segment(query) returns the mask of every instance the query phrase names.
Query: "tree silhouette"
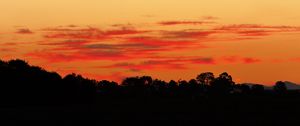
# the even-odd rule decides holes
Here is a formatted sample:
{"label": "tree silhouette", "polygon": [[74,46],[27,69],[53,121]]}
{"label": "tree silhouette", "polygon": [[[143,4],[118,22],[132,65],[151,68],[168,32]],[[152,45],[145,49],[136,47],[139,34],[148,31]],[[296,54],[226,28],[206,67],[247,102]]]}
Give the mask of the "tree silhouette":
{"label": "tree silhouette", "polygon": [[125,78],[122,83],[123,87],[124,86],[135,88],[141,88],[145,87],[146,83],[146,80],[144,79],[139,78],[141,77],[127,77],[129,78]]}
{"label": "tree silhouette", "polygon": [[173,80],[171,80],[168,84],[168,92],[169,90],[168,94],[171,96],[173,96],[177,95],[179,87],[177,82]]}
{"label": "tree silhouette", "polygon": [[[218,121],[231,123],[237,119],[236,123],[253,125],[249,122],[258,122],[265,121],[271,124],[277,124],[277,120],[281,121],[283,125],[294,124],[293,119],[295,119],[296,125],[299,120],[294,116],[300,112],[297,108],[300,103],[300,94],[299,90],[288,90],[286,84],[279,80],[273,87],[274,90],[265,90],[263,85],[258,84],[250,86],[246,84],[235,84],[231,76],[225,72],[216,77],[210,72],[202,73],[195,79],[174,81],[172,79],[168,84],[163,80],[152,78],[151,76],[131,77],[125,78],[121,84],[107,80],[93,80],[74,73],[61,77],[58,73],[49,71],[37,66],[33,66],[22,60],[17,59],[8,61],[0,60],[0,97],[1,101],[0,108],[1,112],[4,116],[1,121],[7,119],[10,123],[20,116],[21,123],[28,120],[40,121],[38,119],[42,119],[48,124],[52,117],[59,117],[59,119],[67,120],[67,123],[71,122],[78,123],[73,120],[83,120],[85,126],[89,122],[96,122],[115,121],[116,118],[122,120],[122,122],[133,119],[134,122],[142,120],[153,120],[156,124],[158,120],[165,121],[171,125],[184,122],[197,122],[200,118],[199,125],[211,124]],[[87,121],[89,120],[98,120],[96,121]],[[55,121],[53,124],[59,123]],[[38,117],[37,120],[33,117]]]}
{"label": "tree silhouette", "polygon": [[173,89],[173,88],[177,88],[178,87],[178,83],[175,81],[174,80],[170,80],[169,85],[168,83],[168,88]]}
{"label": "tree silhouette", "polygon": [[137,77],[130,77],[126,78],[123,80],[121,85],[125,87],[124,88],[128,91],[125,91],[132,96],[139,97],[141,97],[147,95],[147,89],[149,89],[151,85],[152,83],[153,85],[152,78],[147,76],[141,77],[135,76]]}
{"label": "tree silhouette", "polygon": [[108,95],[111,96],[119,94],[119,88],[118,83],[117,83],[113,81],[111,82],[107,80],[100,80],[102,81],[98,82],[97,87],[97,93],[104,95]]}
{"label": "tree silhouette", "polygon": [[218,93],[230,93],[230,91],[232,91],[235,84],[232,79],[232,78],[228,73],[225,72],[221,74],[220,73],[219,77],[215,78],[213,82],[211,84],[211,88],[213,92]]}
{"label": "tree silhouette", "polygon": [[283,93],[287,91],[287,88],[285,83],[281,81],[277,81],[275,85],[273,87],[274,90],[279,93]]}
{"label": "tree silhouette", "polygon": [[153,82],[152,86],[153,84],[153,86],[156,90],[165,89],[166,87],[167,82],[166,84],[166,82],[158,79],[155,79]]}
{"label": "tree silhouette", "polygon": [[96,86],[97,82],[95,80],[91,80],[86,78],[84,78],[80,75],[78,75],[74,73],[67,75],[63,78],[63,82],[65,85],[66,90],[70,96],[71,95],[74,98],[89,99],[93,97],[93,96],[96,92]]}
{"label": "tree silhouette", "polygon": [[193,79],[192,79],[188,82],[191,87],[197,87],[198,83],[197,80]]}
{"label": "tree silhouette", "polygon": [[[274,86],[274,91],[270,90],[265,91],[263,85],[255,85],[251,86],[244,84],[238,84],[236,85],[231,76],[225,72],[215,78],[213,73],[209,72],[199,74],[195,79],[190,79],[189,81],[183,80],[176,81],[172,80],[168,83],[162,80],[156,79],[150,76],[130,77],[124,79],[120,85],[117,83],[112,81],[104,80],[97,81],[92,79],[89,79],[75,73],[69,74],[62,78],[58,73],[47,71],[41,67],[29,65],[26,61],[17,59],[13,60],[7,61],[0,60],[0,97],[5,101],[18,101],[26,103],[35,102],[42,102],[65,103],[69,101],[73,102],[76,101],[81,102],[92,101],[96,98],[104,98],[108,99],[119,98],[162,99],[164,98],[177,99],[190,99],[205,98],[211,95],[218,94],[217,96],[222,98],[224,96],[219,94],[249,96],[257,98],[260,96],[270,95],[286,92],[291,95],[284,82],[278,81]],[[295,91],[292,93],[296,96],[300,94]]]}
{"label": "tree silhouette", "polygon": [[179,83],[179,87],[182,89],[187,89],[189,87],[189,83],[185,80],[179,80],[178,83]]}
{"label": "tree silhouette", "polygon": [[11,60],[8,62],[8,66],[9,65],[16,68],[21,69],[25,69],[30,67],[28,63],[26,61],[18,59],[14,59],[16,60]]}
{"label": "tree silhouette", "polygon": [[143,81],[144,85],[151,85],[153,80],[151,76],[143,76],[139,78]]}
{"label": "tree silhouette", "polygon": [[201,84],[206,85],[210,85],[211,83],[215,78],[213,73],[211,72],[204,72],[206,73],[202,73],[196,77],[197,81]]}
{"label": "tree silhouette", "polygon": [[98,82],[97,86],[98,90],[100,87],[100,90],[111,90],[118,86],[119,85],[115,82],[111,82],[107,80],[100,80],[102,81]]}
{"label": "tree silhouette", "polygon": [[152,84],[151,86],[152,92],[153,93],[157,95],[158,96],[160,96],[165,95],[167,87],[167,83],[164,81],[157,79],[155,79]]}

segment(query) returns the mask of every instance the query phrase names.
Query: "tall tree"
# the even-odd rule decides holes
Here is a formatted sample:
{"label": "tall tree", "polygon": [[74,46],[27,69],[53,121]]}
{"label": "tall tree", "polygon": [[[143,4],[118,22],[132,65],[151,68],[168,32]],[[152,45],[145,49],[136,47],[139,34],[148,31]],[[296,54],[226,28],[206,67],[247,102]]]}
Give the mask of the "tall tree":
{"label": "tall tree", "polygon": [[211,83],[215,78],[213,73],[211,72],[204,72],[206,73],[202,73],[196,77],[197,81],[201,84],[206,85],[210,85]]}
{"label": "tall tree", "polygon": [[233,90],[233,88],[235,84],[232,79],[231,75],[227,74],[229,73],[223,72],[225,73],[220,74],[218,78],[214,79],[214,80],[211,84],[211,88],[214,92],[219,93],[228,93]]}

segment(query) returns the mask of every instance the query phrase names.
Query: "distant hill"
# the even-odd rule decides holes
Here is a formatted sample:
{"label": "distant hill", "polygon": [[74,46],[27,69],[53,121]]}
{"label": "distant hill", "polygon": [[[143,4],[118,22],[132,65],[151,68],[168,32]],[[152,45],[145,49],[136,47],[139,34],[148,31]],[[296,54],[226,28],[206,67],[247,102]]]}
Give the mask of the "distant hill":
{"label": "distant hill", "polygon": [[273,89],[272,86],[267,86],[263,84],[251,83],[243,83],[241,84],[245,84],[251,87],[254,85],[264,85],[264,88],[267,90],[272,90]]}
{"label": "distant hill", "polygon": [[[285,81],[284,82],[286,85],[288,90],[300,90],[300,84],[292,83],[294,82]],[[263,84],[258,84],[260,85],[264,85],[265,89],[268,90],[273,90],[273,86],[267,86]],[[256,85],[256,83],[242,83],[248,85],[251,87],[254,85]]]}
{"label": "distant hill", "polygon": [[293,83],[293,82],[286,81],[284,82],[286,85],[288,90],[300,90],[300,84]]}

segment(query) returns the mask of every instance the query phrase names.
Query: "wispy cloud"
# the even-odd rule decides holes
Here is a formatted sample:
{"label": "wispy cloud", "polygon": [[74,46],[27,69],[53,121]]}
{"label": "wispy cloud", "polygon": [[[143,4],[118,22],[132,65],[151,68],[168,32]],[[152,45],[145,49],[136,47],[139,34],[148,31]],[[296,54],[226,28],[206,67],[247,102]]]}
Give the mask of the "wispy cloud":
{"label": "wispy cloud", "polygon": [[199,57],[159,57],[161,58],[156,58],[137,63],[123,62],[110,65],[106,66],[99,66],[96,68],[120,68],[129,70],[133,72],[139,72],[145,70],[161,70],[172,69],[172,70],[176,69],[177,70],[186,69],[189,67],[185,64],[197,64],[210,65],[215,64],[215,60],[213,58]]}
{"label": "wispy cloud", "polygon": [[103,40],[113,38],[114,36],[131,35],[145,33],[149,31],[142,31],[131,28],[122,27],[121,29],[103,30],[96,28],[92,27],[86,28],[64,28],[58,27],[60,28],[48,28],[43,30],[47,32],[48,33],[44,36],[47,38],[58,38],[77,39],[90,39]]}
{"label": "wispy cloud", "polygon": [[256,58],[255,58],[245,57],[247,58],[243,58],[244,63],[249,64],[261,62],[261,60]]}
{"label": "wispy cloud", "polygon": [[256,24],[235,24],[231,25],[227,25],[217,26],[214,30],[219,32],[220,33],[231,33],[243,36],[266,36],[274,34],[272,33],[289,32],[300,32],[300,27],[294,26],[283,26],[285,25],[279,26],[278,26],[260,25]]}
{"label": "wispy cloud", "polygon": [[16,48],[0,48],[0,52],[15,52],[16,50]]}
{"label": "wispy cloud", "polygon": [[180,25],[196,25],[211,24],[215,22],[207,21],[162,21],[164,22],[160,22],[157,24],[165,26]]}
{"label": "wispy cloud", "polygon": [[62,62],[81,61],[87,61],[104,60],[109,60],[113,61],[124,60],[132,59],[134,57],[127,56],[117,52],[101,51],[86,51],[68,52],[56,52],[47,50],[45,51],[39,51],[31,52],[24,55],[27,56],[34,58],[37,58],[44,59],[50,62]]}
{"label": "wispy cloud", "polygon": [[216,20],[220,18],[213,16],[212,16],[202,16],[201,19],[206,20]]}
{"label": "wispy cloud", "polygon": [[21,29],[16,29],[18,30],[14,33],[21,34],[33,34],[34,32],[27,28],[19,28]]}
{"label": "wispy cloud", "polygon": [[[27,53],[27,56],[42,58],[51,61],[61,61],[59,62],[76,61],[107,60],[126,61],[136,59],[146,59],[152,56],[159,56],[163,53],[177,52],[180,51],[196,49],[205,49],[208,47],[202,42],[221,41],[237,41],[253,39],[258,39],[258,37],[269,36],[275,33],[292,32],[300,32],[300,28],[295,26],[287,26],[283,25],[279,26],[262,25],[256,24],[240,24],[224,25],[203,21],[169,21],[167,22],[159,22],[160,25],[173,25],[188,24],[193,25],[208,24],[212,24],[211,26],[206,28],[182,29],[177,30],[163,29],[142,30],[137,28],[132,24],[120,25],[115,25],[110,28],[102,29],[94,27],[66,26],[62,26],[51,28],[45,28],[41,31],[43,32],[45,41],[38,43],[42,46],[48,47],[46,49]],[[172,66],[179,68],[184,68],[182,62],[191,64],[195,63],[204,64],[212,64],[221,61],[228,63],[243,63],[248,64],[261,62],[260,59],[239,56],[241,57],[224,57],[220,59],[213,58],[211,59],[199,59],[195,58],[183,59],[174,61],[169,59],[161,59],[165,62],[169,62],[168,66]],[[136,71],[142,67],[147,67],[142,64],[132,64],[125,67]],[[207,20],[214,20],[214,17],[207,17]],[[230,37],[226,36],[228,34],[232,35]],[[151,68],[156,66],[150,65]]]}
{"label": "wispy cloud", "polygon": [[172,31],[161,31],[161,33],[165,38],[182,39],[195,39],[199,40],[207,37],[210,35],[216,34],[218,32],[211,30],[202,30],[188,29],[188,30]]}
{"label": "wispy cloud", "polygon": [[258,58],[249,57],[235,56],[215,57],[216,58],[208,57],[198,57],[193,56],[189,57],[148,57],[149,60],[146,60],[138,63],[130,62],[121,62],[110,65],[102,66],[98,66],[95,68],[108,69],[115,69],[117,68],[127,70],[133,72],[142,72],[146,70],[180,70],[189,69],[190,64],[191,65],[207,65],[230,64],[232,63],[237,64],[253,64],[262,62],[262,60]]}
{"label": "wispy cloud", "polygon": [[218,60],[222,61],[222,60],[226,63],[238,63],[251,64],[258,63],[262,61],[261,59],[257,58],[250,57],[234,56],[226,56],[222,57]]}
{"label": "wispy cloud", "polygon": [[300,57],[295,57],[297,58],[291,58],[290,61],[299,62],[300,62]]}

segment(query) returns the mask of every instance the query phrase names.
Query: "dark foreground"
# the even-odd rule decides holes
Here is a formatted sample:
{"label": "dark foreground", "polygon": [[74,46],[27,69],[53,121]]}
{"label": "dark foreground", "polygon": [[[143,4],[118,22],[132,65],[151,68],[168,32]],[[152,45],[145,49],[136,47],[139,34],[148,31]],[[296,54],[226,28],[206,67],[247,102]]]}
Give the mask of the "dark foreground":
{"label": "dark foreground", "polygon": [[125,78],[121,84],[112,81],[104,80],[99,81],[82,77],[81,75],[71,74],[62,77],[58,74],[54,72],[49,72],[39,67],[30,65],[24,61],[20,60],[0,61],[0,126],[17,125],[30,125],[37,124],[43,126],[68,125],[78,125],[82,126],[97,125],[105,125],[155,126],[159,125],[168,126],[174,126],[178,125],[187,126],[214,125],[218,126],[229,125],[254,126],[259,125],[278,125],[283,126],[300,124],[300,92],[296,90],[288,90],[284,82],[279,81],[274,85],[273,90],[265,90],[264,85],[258,85],[236,84],[231,76],[225,72],[216,77],[211,72],[201,73],[196,78],[189,81],[181,80],[167,82],[147,76]]}
{"label": "dark foreground", "polygon": [[1,123],[22,125],[29,124],[37,124],[45,126],[62,125],[125,125],[140,126],[147,125],[151,126],[162,125],[181,125],[185,126],[194,125],[225,125],[225,124],[246,126],[263,125],[283,125],[281,126],[300,124],[300,99],[295,97],[294,98],[281,96],[282,97],[263,97],[229,96],[224,97],[214,96],[204,98],[188,99],[142,99],[138,98],[134,99],[103,99],[94,103],[84,104],[70,104],[34,105],[2,105],[0,109],[1,117]]}

